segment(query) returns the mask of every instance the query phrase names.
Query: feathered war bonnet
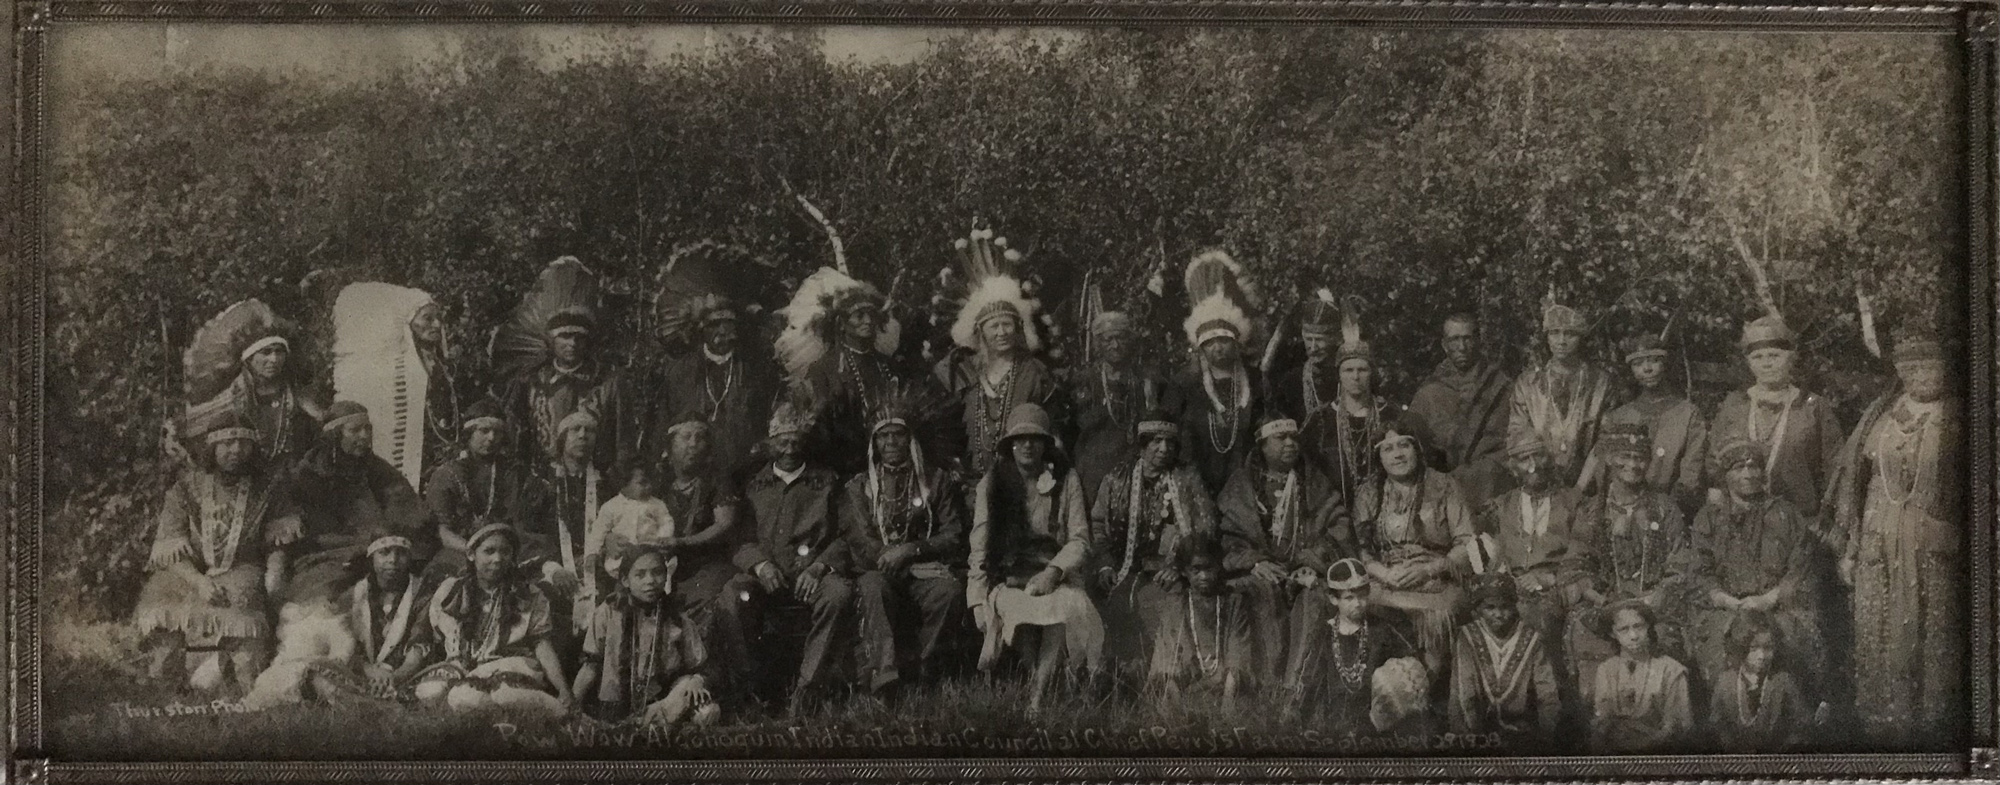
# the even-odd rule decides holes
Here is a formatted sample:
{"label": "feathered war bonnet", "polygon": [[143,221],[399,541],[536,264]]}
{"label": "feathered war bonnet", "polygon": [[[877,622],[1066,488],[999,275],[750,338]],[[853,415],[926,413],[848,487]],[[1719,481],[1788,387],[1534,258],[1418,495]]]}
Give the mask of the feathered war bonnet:
{"label": "feathered war bonnet", "polygon": [[1016,268],[1023,258],[1021,252],[1008,246],[1008,240],[976,221],[968,236],[953,240],[953,247],[969,290],[964,302],[960,305],[949,333],[955,345],[976,351],[982,348],[980,330],[988,320],[1013,317],[1020,329],[1024,346],[1031,352],[1039,352],[1042,346],[1037,327],[1036,303],[1025,295]]}
{"label": "feathered war bonnet", "polygon": [[1208,341],[1221,337],[1230,337],[1245,345],[1251,339],[1252,325],[1245,306],[1246,299],[1239,279],[1242,274],[1242,267],[1223,250],[1209,250],[1193,257],[1185,271],[1184,281],[1190,298],[1191,310],[1183,325],[1190,347],[1197,350]]}
{"label": "feathered war bonnet", "polygon": [[496,330],[489,348],[495,371],[504,378],[518,375],[537,368],[553,356],[549,337],[559,332],[590,331],[596,327],[600,288],[597,276],[576,257],[566,256],[553,261],[542,270],[530,291],[526,293],[511,318]]}
{"label": "feathered war bonnet", "polygon": [[836,340],[839,317],[865,305],[883,313],[879,318],[883,323],[876,336],[874,350],[883,354],[892,353],[900,342],[900,332],[895,321],[886,317],[887,298],[875,287],[830,267],[821,267],[803,282],[788,305],[778,312],[785,321],[784,328],[774,343],[774,351],[788,378],[796,382],[803,380],[808,369],[824,355]]}

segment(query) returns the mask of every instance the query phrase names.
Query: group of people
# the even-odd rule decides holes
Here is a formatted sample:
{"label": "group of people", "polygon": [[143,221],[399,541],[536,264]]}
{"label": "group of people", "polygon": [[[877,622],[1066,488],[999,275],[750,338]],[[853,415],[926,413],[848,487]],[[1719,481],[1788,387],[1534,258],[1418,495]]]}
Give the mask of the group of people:
{"label": "group of people", "polygon": [[[1439,321],[1443,360],[1405,405],[1375,392],[1376,356],[1353,311],[1318,293],[1288,326],[1260,321],[1241,268],[1220,252],[1200,254],[1187,267],[1186,367],[1167,375],[1136,360],[1142,344],[1162,340],[1125,311],[1093,309],[1081,358],[1058,367],[1042,342],[1056,324],[1007,268],[1020,258],[988,230],[958,242],[966,294],[940,323],[953,344],[925,368],[905,347],[902,309],[875,287],[827,267],[805,280],[766,334],[749,327],[756,306],[705,295],[675,306],[693,345],[649,374],[600,352],[600,319],[574,259],[551,265],[519,314],[545,352],[495,360],[491,393],[454,399],[428,298],[401,299],[402,373],[430,371],[420,385],[391,374],[388,413],[343,397],[323,409],[286,368],[291,347],[277,326],[232,332],[241,374],[212,399],[191,402],[176,437],[192,457],[161,508],[148,580],[135,615],[157,677],[241,690],[251,703],[367,700],[589,715],[608,722],[710,723],[759,703],[796,713],[856,693],[884,696],[977,671],[1021,673],[1039,705],[1063,683],[1157,701],[1262,699],[1297,721],[1343,733],[1499,733],[1513,752],[1783,751],[1813,746],[1844,725],[1873,745],[1924,746],[1962,718],[1962,420],[1938,337],[1912,328],[1893,345],[1898,386],[1845,429],[1827,399],[1793,383],[1797,338],[1774,311],[1746,325],[1739,348],[1756,380],[1707,416],[1665,384],[1668,350],[1657,333],[1619,341],[1619,370],[1585,360],[1590,322],[1574,307],[1544,303],[1541,360],[1512,377],[1481,348],[1479,319],[1456,313]],[[1296,331],[1306,360],[1275,369],[1258,338]]]}

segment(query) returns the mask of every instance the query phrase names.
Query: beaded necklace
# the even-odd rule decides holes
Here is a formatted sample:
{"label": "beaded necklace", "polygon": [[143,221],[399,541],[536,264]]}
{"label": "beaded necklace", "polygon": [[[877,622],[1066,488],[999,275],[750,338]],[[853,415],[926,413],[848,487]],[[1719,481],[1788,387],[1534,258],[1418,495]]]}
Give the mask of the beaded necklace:
{"label": "beaded necklace", "polygon": [[1212,673],[1219,669],[1223,652],[1223,620],[1224,604],[1220,598],[1215,598],[1214,627],[1212,654],[1204,654],[1202,650],[1200,630],[1202,625],[1197,616],[1194,594],[1190,593],[1187,598],[1187,617],[1191,641],[1197,662],[1203,673]]}
{"label": "beaded necklace", "polygon": [[[1342,683],[1349,686],[1350,691],[1359,689],[1368,674],[1368,664],[1366,648],[1369,627],[1367,619],[1364,617],[1355,633],[1351,637],[1341,633],[1338,626],[1338,619],[1332,620],[1334,639],[1332,649],[1335,671]],[[1351,658],[1345,655],[1346,642],[1349,637],[1353,638],[1355,651]]]}
{"label": "beaded necklace", "polygon": [[714,390],[712,378],[704,376],[703,383],[704,392],[709,402],[709,412],[711,416],[721,411],[723,402],[729,395],[737,376],[736,362],[732,359],[724,362],[725,371],[723,388],[719,394]]}
{"label": "beaded necklace", "polygon": [[1936,429],[1926,428],[1930,418],[1930,412],[1923,412],[1907,427],[1897,426],[1904,438],[1901,442],[1887,449],[1879,463],[1886,464],[1884,474],[1885,493],[1892,504],[1902,505],[1912,498],[1925,481],[1926,462],[1921,458],[1926,452],[1926,442],[1934,442]]}

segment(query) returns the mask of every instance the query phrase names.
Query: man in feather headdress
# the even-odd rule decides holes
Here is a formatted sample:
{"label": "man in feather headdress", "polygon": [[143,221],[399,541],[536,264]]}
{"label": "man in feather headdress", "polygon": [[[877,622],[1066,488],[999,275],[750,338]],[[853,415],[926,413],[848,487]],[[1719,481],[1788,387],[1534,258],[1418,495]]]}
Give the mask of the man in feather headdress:
{"label": "man in feather headdress", "polygon": [[1532,431],[1549,452],[1555,482],[1574,486],[1592,450],[1598,425],[1612,401],[1610,374],[1578,354],[1589,325],[1581,312],[1555,302],[1552,295],[1544,305],[1542,324],[1549,356],[1545,363],[1521,375],[1513,386],[1507,442],[1518,443],[1526,432]]}
{"label": "man in feather headdress", "polygon": [[[1018,262],[1021,255],[990,229],[980,228],[954,244],[968,273],[970,294],[960,308],[950,331],[954,344],[971,354],[947,356],[938,362],[934,373],[955,406],[961,407],[964,429],[963,451],[953,456],[959,463],[960,477],[979,478],[994,465],[1009,413],[1022,404],[1034,404],[1049,409],[1056,392],[1056,378],[1035,353],[1041,350],[1034,303],[1024,295],[1021,280],[1002,272],[1003,262]],[[1063,412],[1054,411],[1049,413],[1060,423]]]}
{"label": "man in feather headdress", "polygon": [[517,430],[513,443],[528,464],[538,466],[557,458],[559,426],[572,412],[587,412],[596,423],[597,433],[591,463],[600,470],[630,463],[636,456],[640,432],[639,411],[620,370],[597,352],[597,279],[574,257],[562,257],[543,270],[533,290],[525,296],[512,321],[504,324],[493,340],[494,368],[507,376],[498,393],[508,419]]}
{"label": "man in feather headdress", "polygon": [[326,411],[308,392],[294,363],[290,328],[258,299],[236,303],[198,329],[183,357],[188,399],[182,422],[170,424],[170,449],[187,450],[177,439],[177,432],[196,434],[211,432],[223,421],[240,420],[255,431],[263,459],[275,470],[285,470],[309,449]]}
{"label": "man in feather headdress", "polygon": [[184,675],[185,655],[190,646],[218,646],[227,658],[238,684],[247,689],[262,669],[270,654],[271,631],[265,601],[285,580],[284,547],[297,539],[301,527],[296,507],[261,459],[258,433],[243,420],[225,416],[213,421],[215,427],[200,436],[205,446],[197,466],[177,479],[159,513],[147,578],[132,620],[150,657],[149,674],[155,680]]}
{"label": "man in feather headdress", "polygon": [[1481,354],[1479,321],[1473,314],[1462,312],[1447,316],[1442,325],[1442,346],[1446,356],[1414,393],[1408,409],[1430,429],[1444,469],[1456,477],[1469,505],[1477,509],[1488,499],[1505,490],[1509,480],[1503,464],[1510,417],[1513,380],[1498,363]]}
{"label": "man in feather headdress", "polygon": [[1185,458],[1202,479],[1208,494],[1218,493],[1232,471],[1253,449],[1258,416],[1263,407],[1261,381],[1257,367],[1244,361],[1243,346],[1253,333],[1250,318],[1243,307],[1238,265],[1224,252],[1210,251],[1192,259],[1185,275],[1193,307],[1183,326],[1195,356],[1190,368],[1175,381],[1182,407],[1178,415]]}
{"label": "man in feather headdress", "polygon": [[1293,603],[1298,592],[1317,583],[1332,563],[1353,550],[1352,530],[1342,496],[1325,473],[1303,462],[1297,421],[1287,418],[1270,418],[1258,430],[1259,450],[1231,478],[1217,499],[1226,570],[1249,573],[1252,623],[1259,645],[1254,677],[1267,688],[1279,684],[1288,655],[1288,630]]}
{"label": "man in feather headdress", "polygon": [[803,283],[789,305],[782,311],[787,323],[773,348],[793,387],[802,387],[824,406],[820,423],[829,465],[844,476],[865,471],[870,444],[868,419],[904,376],[889,355],[898,343],[898,325],[887,313],[887,299],[874,287],[830,268],[822,268]]}
{"label": "man in feather headdress", "polygon": [[668,362],[658,384],[662,400],[655,406],[647,451],[664,451],[664,433],[675,423],[691,417],[709,422],[713,466],[731,478],[745,472],[771,412],[778,387],[777,373],[766,361],[753,360],[739,351],[739,322],[742,314],[736,304],[716,295],[703,295],[682,306],[688,319],[698,327],[701,340],[699,350]]}
{"label": "man in feather headdress", "polygon": [[[949,473],[925,464],[923,451],[912,435],[922,406],[900,391],[892,391],[871,419],[866,471],[847,481],[839,516],[846,531],[830,561],[844,560],[853,575],[861,613],[860,638],[869,688],[879,693],[897,685],[934,678],[943,672],[948,635],[962,628],[967,611],[963,576],[953,567],[963,563],[967,555],[965,495]],[[918,623],[914,652],[898,648],[896,629],[903,610],[913,605]]]}
{"label": "man in feather headdress", "polygon": [[1090,364],[1074,381],[1072,404],[1077,432],[1075,468],[1083,485],[1086,503],[1092,501],[1106,474],[1136,458],[1140,447],[1136,427],[1147,411],[1178,411],[1175,389],[1150,368],[1138,362],[1135,343],[1140,339],[1134,319],[1122,312],[1108,311],[1097,314],[1090,326],[1092,341]]}
{"label": "man in feather headdress", "polygon": [[453,440],[465,444],[464,453],[433,470],[425,484],[424,496],[431,520],[436,524],[441,547],[438,556],[428,565],[431,576],[440,577],[457,574],[466,566],[465,538],[489,523],[500,522],[518,526],[527,525],[527,506],[535,493],[534,472],[511,455],[506,442],[512,431],[497,404],[489,400],[471,405],[460,429],[463,436]]}

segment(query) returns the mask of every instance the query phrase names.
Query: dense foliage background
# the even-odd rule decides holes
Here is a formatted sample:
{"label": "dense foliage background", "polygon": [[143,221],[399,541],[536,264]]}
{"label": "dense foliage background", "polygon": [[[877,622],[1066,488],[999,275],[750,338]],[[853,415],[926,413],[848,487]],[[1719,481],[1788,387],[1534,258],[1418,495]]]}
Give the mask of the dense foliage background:
{"label": "dense foliage background", "polygon": [[1541,296],[1552,286],[1598,316],[1597,352],[1626,332],[1674,323],[1694,376],[1711,390],[1726,384],[1738,328],[1757,311],[1742,256],[1767,262],[1820,385],[1845,399],[1862,395],[1826,367],[1873,373],[1854,319],[1856,277],[1891,323],[1959,313],[1958,141],[1950,41],[1909,36],[1287,30],[1210,32],[1158,29],[1037,38],[959,37],[908,63],[829,62],[810,32],[743,38],[663,63],[632,50],[556,64],[507,36],[476,40],[447,61],[363,81],[250,71],[165,72],[151,78],[77,83],[59,104],[51,204],[48,497],[52,592],[101,617],[128,611],[150,536],[150,513],[171,470],[160,449],[160,421],[179,404],[179,353],[195,327],[232,301],[256,295],[309,323],[316,313],[297,283],[318,268],[423,287],[446,305],[465,385],[481,381],[483,340],[546,261],[575,254],[607,277],[618,295],[612,319],[638,332],[653,271],[675,248],[707,239],[737,245],[779,277],[797,279],[830,260],[825,235],[786,193],[786,181],[820,205],[844,235],[855,274],[886,285],[898,267],[916,267],[897,297],[920,306],[953,237],[977,214],[1026,247],[1060,314],[1086,268],[1129,308],[1163,261],[1173,279],[1192,250],[1228,247],[1261,279],[1276,312],[1318,285],[1362,295],[1391,393],[1405,394],[1438,358],[1431,337],[1442,312],[1465,307],[1485,315],[1494,344],[1522,362]]}

